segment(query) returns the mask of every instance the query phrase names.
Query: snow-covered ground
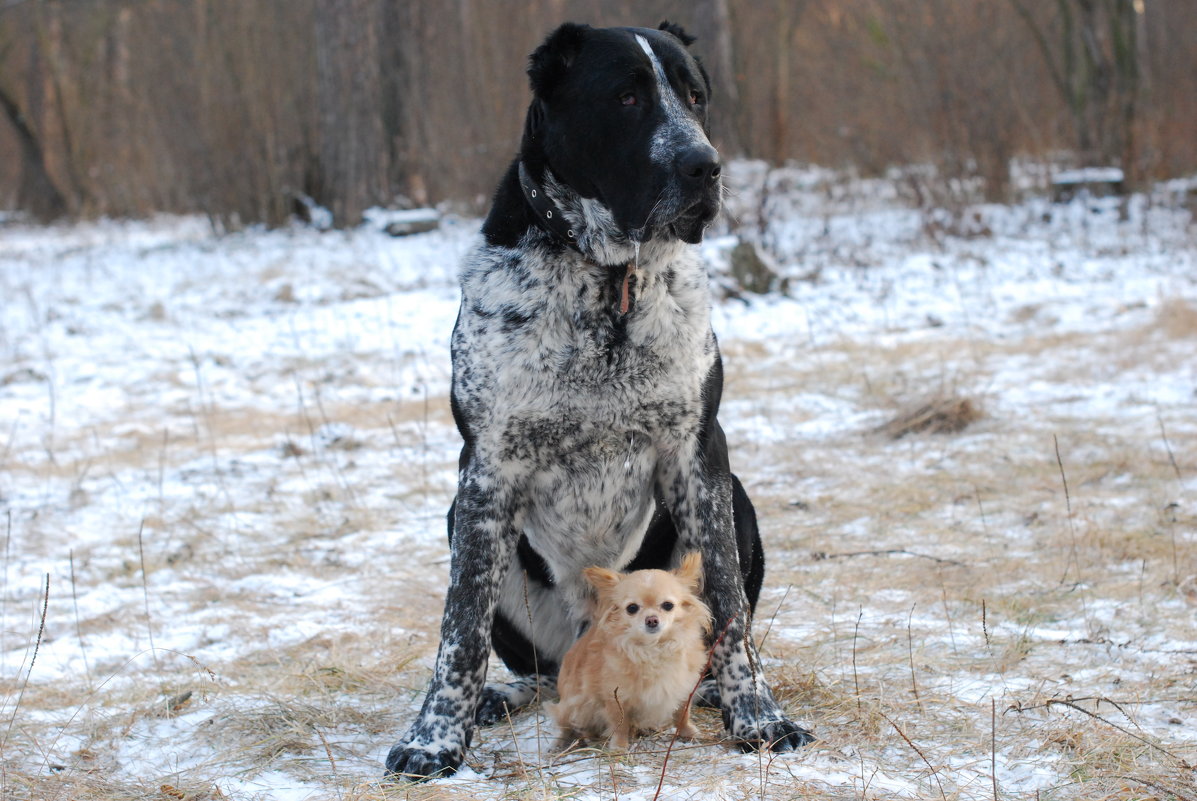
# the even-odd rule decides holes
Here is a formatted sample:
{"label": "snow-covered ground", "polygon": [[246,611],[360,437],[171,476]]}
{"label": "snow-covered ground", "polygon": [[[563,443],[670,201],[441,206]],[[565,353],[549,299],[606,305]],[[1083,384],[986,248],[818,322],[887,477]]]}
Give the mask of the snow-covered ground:
{"label": "snow-covered ground", "polygon": [[[1197,228],[1177,186],[1129,199],[971,207],[954,214],[908,208],[890,182],[850,180],[825,171],[739,167],[731,208],[788,277],[785,294],[729,294],[727,226],[704,243],[718,295],[712,317],[728,363],[723,419],[736,468],[757,501],[771,566],[755,627],[780,696],[821,738],[817,746],[772,760],[719,746],[717,715],[697,716],[706,741],[663,755],[669,738],[646,739],[628,756],[550,753],[553,724],[537,709],[480,736],[462,773],[410,797],[652,798],[664,774],[663,798],[1080,798],[1193,797],[1197,740]],[[378,798],[382,756],[412,717],[433,659],[447,564],[443,516],[453,491],[458,440],[448,413],[448,340],[456,309],[455,273],[478,221],[449,219],[435,232],[397,239],[376,231],[253,230],[217,237],[195,217],[36,228],[7,221],[0,230],[0,522],[4,543],[0,614],[0,798]],[[876,430],[902,412],[934,398],[967,398],[981,417],[961,432],[885,437]]]}

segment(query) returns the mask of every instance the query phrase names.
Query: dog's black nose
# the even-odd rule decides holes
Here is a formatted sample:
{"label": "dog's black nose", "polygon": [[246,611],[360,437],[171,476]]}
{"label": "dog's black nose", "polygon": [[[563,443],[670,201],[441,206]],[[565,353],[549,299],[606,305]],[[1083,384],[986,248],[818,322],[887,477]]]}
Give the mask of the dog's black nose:
{"label": "dog's black nose", "polygon": [[645,626],[649,629],[654,629],[658,627],[659,621],[658,617],[654,616],[649,616],[645,618]]}
{"label": "dog's black nose", "polygon": [[704,186],[713,182],[718,179],[721,173],[721,165],[718,152],[709,145],[698,145],[690,148],[679,154],[675,162],[678,174],[683,180],[700,186]]}

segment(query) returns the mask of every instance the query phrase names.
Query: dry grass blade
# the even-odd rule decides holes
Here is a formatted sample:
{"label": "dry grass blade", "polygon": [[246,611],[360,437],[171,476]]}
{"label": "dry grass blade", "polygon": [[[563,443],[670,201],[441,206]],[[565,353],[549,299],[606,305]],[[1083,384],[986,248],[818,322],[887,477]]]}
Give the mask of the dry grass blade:
{"label": "dry grass blade", "polygon": [[143,536],[145,521],[143,517],[138,528],[137,538],[142,585],[143,598],[147,632],[149,640],[151,655],[156,669],[160,669],[158,657],[154,643],[153,629],[148,592],[148,578],[146,573]]}
{"label": "dry grass blade", "polygon": [[[1053,434],[1054,451],[1066,502],[1067,519],[1070,538],[1069,563],[1075,567],[1077,585],[1084,583],[1080,563],[1080,556],[1078,546],[1078,539],[1071,500],[1071,494],[1061,454],[1057,435]],[[1084,613],[1088,621],[1089,614],[1085,596],[1082,592],[1081,597]],[[1068,568],[1066,564],[1065,571],[1060,580],[1061,585],[1065,583],[1068,573]]]}
{"label": "dry grass blade", "polygon": [[[718,637],[713,643],[708,651],[706,663],[697,680],[690,692],[686,702],[688,708],[692,704],[693,698],[704,678],[709,673],[713,658],[713,654],[722,642],[731,626],[738,616],[738,614],[730,618]],[[657,787],[652,800],[657,801],[662,790],[670,757],[679,734],[676,726],[665,753]]]}
{"label": "dry grass blade", "polygon": [[[1168,438],[1163,419],[1157,409],[1156,417],[1162,440],[1178,485],[1183,490],[1183,478]],[[1172,582],[1178,585],[1181,583],[1180,574],[1180,562],[1175,525],[1169,525],[1171,545],[1172,569]]]}
{"label": "dry grass blade", "polygon": [[29,666],[14,705],[3,739],[0,739],[0,753],[4,752],[15,723],[17,714],[20,708],[44,637],[49,598],[50,576],[46,573],[41,615],[39,626]]}
{"label": "dry grass blade", "polygon": [[68,557],[70,570],[70,575],[76,636],[78,640],[84,664],[85,673],[88,687],[92,686],[92,678],[90,665],[87,655],[86,647],[80,622],[76,575],[75,571],[74,550],[70,549]]}
{"label": "dry grass blade", "polygon": [[883,713],[879,713],[894,729],[899,735],[915,752],[926,765],[935,781],[943,801],[947,801],[946,795],[941,781],[938,775],[938,771],[928,760],[922,751],[916,746],[899,726],[889,717]]}
{"label": "dry grass blade", "polygon": [[912,631],[912,623],[914,610],[917,604],[912,604],[908,617],[906,630],[907,636],[907,651],[911,680],[913,696],[920,712],[924,711],[923,705],[919,693],[913,656]]}
{"label": "dry grass blade", "polygon": [[777,616],[783,607],[793,588],[793,584],[787,584],[786,589],[782,597],[770,618],[765,630],[758,643],[758,653],[764,653],[765,649],[765,644],[771,631]]}
{"label": "dry grass blade", "polygon": [[[6,514],[6,529],[3,559],[3,580],[0,584],[0,622],[7,620],[8,576],[8,571],[12,533],[12,509],[7,509]],[[7,627],[0,624],[0,652],[7,652]]]}
{"label": "dry grass blade", "polygon": [[878,556],[901,555],[930,560],[937,563],[961,567],[969,567],[965,563],[958,561],[915,552],[900,548],[889,548],[864,551],[833,553],[815,552],[811,557],[816,560],[851,558],[862,556]]}
{"label": "dry grass blade", "polygon": [[1101,722],[1136,740],[1149,748],[1174,760],[1179,764],[1187,768],[1189,764],[1176,754],[1164,748],[1140,735],[1101,716],[1094,712],[1088,710],[1068,699],[1051,699],[1045,702],[1044,707],[1061,706],[1076,710],[1093,719]]}
{"label": "dry grass blade", "polygon": [[318,726],[313,725],[312,730],[316,734],[322,745],[332,771],[334,784],[336,786],[338,798],[344,797],[340,787],[337,764],[329,744],[325,736]]}
{"label": "dry grass blade", "polygon": [[860,623],[863,617],[863,607],[859,607],[858,616],[855,622],[852,644],[852,664],[854,688],[854,692],[858,714],[862,713],[862,702],[860,688],[859,675],[857,665],[857,646]]}
{"label": "dry grass blade", "polygon": [[1183,801],[1197,801],[1197,796],[1190,792],[1183,791],[1176,787],[1166,785],[1161,782],[1130,775],[1120,775],[1115,778],[1142,785],[1165,795],[1170,795]]}
{"label": "dry grass blade", "polygon": [[1172,449],[1162,417],[1157,411],[1156,417],[1162,440],[1169,459],[1170,464],[1178,482],[1183,481],[1181,472]]}
{"label": "dry grass blade", "polygon": [[991,742],[990,757],[991,755],[990,769],[992,781],[994,801],[999,801],[999,793],[997,777],[996,762],[997,749],[996,746],[996,699],[991,698]]}
{"label": "dry grass blade", "polygon": [[981,616],[982,630],[987,650],[992,651],[992,645],[989,632],[988,624],[987,603],[986,599],[983,598],[981,604]]}

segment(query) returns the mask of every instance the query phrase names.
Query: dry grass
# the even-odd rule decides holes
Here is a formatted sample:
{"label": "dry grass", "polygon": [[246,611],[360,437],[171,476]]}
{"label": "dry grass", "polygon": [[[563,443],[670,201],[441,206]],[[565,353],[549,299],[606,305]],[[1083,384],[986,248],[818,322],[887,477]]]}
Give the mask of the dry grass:
{"label": "dry grass", "polygon": [[1157,312],[1157,317],[1159,328],[1167,337],[1175,339],[1197,337],[1197,306],[1181,298],[1171,298],[1162,303]]}
{"label": "dry grass", "polygon": [[[808,441],[799,448],[761,448],[750,464],[771,466],[753,475],[751,490],[766,530],[773,532],[769,583],[793,589],[777,618],[807,621],[790,637],[771,634],[766,652],[788,668],[773,675],[796,708],[815,710],[815,730],[845,752],[897,750],[931,777],[924,756],[939,772],[923,785],[924,797],[991,798],[994,791],[960,781],[962,762],[984,767],[995,747],[1005,763],[1052,765],[1064,778],[1045,798],[1197,798],[1192,776],[1193,740],[1179,736],[1193,715],[1192,677],[1197,671],[1193,593],[1184,591],[1197,569],[1192,542],[1197,520],[1180,478],[1193,474],[1195,430],[1183,424],[1186,457],[1177,456],[1176,413],[1122,409],[1094,415],[1068,397],[1027,410],[1002,399],[1008,388],[995,367],[1032,353],[1041,376],[1063,385],[1102,385],[1107,352],[1145,348],[1134,328],[1123,334],[1024,341],[1018,344],[905,344],[897,348],[853,346],[851,362],[815,355],[829,363],[785,378],[791,386],[825,388],[839,397],[884,408],[919,381],[942,387],[945,367],[996,400],[980,427],[976,402],[956,394],[917,404],[880,428],[861,423],[856,437]],[[780,418],[802,422],[806,416],[780,399],[756,407],[767,429]],[[976,683],[980,703],[965,706],[953,685]],[[1155,353],[1159,362],[1175,364],[1176,351]],[[1075,709],[1057,702],[1084,696]],[[876,429],[891,435],[883,440],[865,436]],[[1143,361],[1118,362],[1130,373]],[[733,388],[742,376],[732,367]],[[1160,435],[1166,418],[1169,443]]]}
{"label": "dry grass", "polygon": [[[703,742],[669,749],[668,737],[644,739],[628,756],[591,751],[551,754],[555,730],[538,710],[478,735],[464,778],[419,787],[380,785],[381,757],[414,715],[433,660],[446,568],[442,515],[452,489],[455,440],[444,398],[400,404],[306,406],[289,415],[209,407],[166,439],[142,434],[118,454],[88,450],[106,434],[62,432],[62,460],[9,460],[55,487],[76,484],[97,503],[145,492],[144,570],[135,522],[113,531],[110,543],[74,551],[77,591],[106,589],[122,598],[106,613],[73,618],[70,580],[52,584],[47,643],[33,668],[3,675],[3,798],[60,801],[229,798],[464,799],[652,798],[663,771],[667,798],[958,799],[1197,799],[1194,783],[1197,655],[1197,516],[1190,490],[1197,465],[1197,430],[1188,407],[1144,403],[1085,405],[1073,395],[1137,379],[1135,351],[1163,365],[1180,363],[1193,316],[1168,304],[1158,314],[1164,342],[1139,330],[997,343],[920,340],[884,346],[845,342],[818,347],[725,343],[728,379],[725,414],[734,465],[754,497],[768,549],[769,571],[755,626],[778,698],[821,739],[799,755],[743,757],[722,743],[717,713],[696,714]],[[6,580],[4,628],[10,650],[35,638],[37,598],[13,569]],[[71,547],[51,508],[14,534],[23,550],[46,559]],[[88,653],[89,675],[43,678],[68,647]],[[313,432],[327,421],[352,426],[354,448],[321,447]],[[145,650],[187,625],[200,628],[183,652]],[[158,473],[188,477],[194,492],[157,494]],[[927,396],[937,402],[911,405],[874,435],[899,398]],[[1025,401],[1017,392],[1032,379],[1062,390]],[[112,639],[140,645],[137,655],[105,656],[103,643]]]}
{"label": "dry grass", "polygon": [[898,413],[894,418],[878,428],[877,430],[895,440],[916,433],[938,434],[943,433],[959,433],[982,417],[978,403],[969,398],[952,396],[936,396],[929,399],[919,401]]}

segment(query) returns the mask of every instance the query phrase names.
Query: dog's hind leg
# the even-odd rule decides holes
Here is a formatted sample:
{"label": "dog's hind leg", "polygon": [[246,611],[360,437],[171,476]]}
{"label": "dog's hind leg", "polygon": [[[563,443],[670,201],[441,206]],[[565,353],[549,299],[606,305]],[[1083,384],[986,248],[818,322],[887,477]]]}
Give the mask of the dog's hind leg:
{"label": "dog's hind leg", "polygon": [[502,683],[488,683],[484,688],[475,713],[475,722],[480,726],[490,726],[505,720],[508,716],[533,702],[539,696],[556,694],[557,680],[555,676],[532,674],[517,676],[512,682]]}
{"label": "dog's hind leg", "polygon": [[765,574],[765,561],[762,542],[753,505],[737,476],[731,473],[733,524],[736,536],[741,573],[743,578],[745,594],[751,611],[755,614],[757,603]]}
{"label": "dog's hind leg", "polygon": [[553,589],[548,568],[521,536],[517,549],[517,556],[503,583],[492,630],[492,645],[496,654],[515,678],[507,683],[488,683],[484,689],[475,716],[478,725],[486,726],[501,722],[521,708],[535,701],[538,695],[555,694],[558,659],[572,643],[572,624],[557,593]]}

